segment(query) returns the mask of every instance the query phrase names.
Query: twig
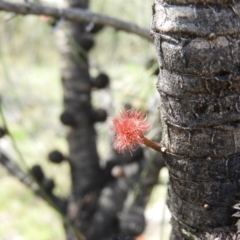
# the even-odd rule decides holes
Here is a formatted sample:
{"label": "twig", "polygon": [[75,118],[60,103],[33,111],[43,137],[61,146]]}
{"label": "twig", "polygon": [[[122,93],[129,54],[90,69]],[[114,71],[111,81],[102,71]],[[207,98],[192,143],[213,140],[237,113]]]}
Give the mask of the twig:
{"label": "twig", "polygon": [[60,205],[64,200],[52,195],[51,197],[44,194],[43,194],[42,190],[41,192],[39,186],[35,183],[31,176],[26,173],[22,171],[18,164],[13,161],[0,151],[0,164],[2,164],[8,171],[8,172],[19,180],[26,186],[31,189],[34,193],[41,197],[57,211],[64,220],[66,224],[69,224],[72,228],[76,235],[79,240],[84,240],[85,238],[68,219],[64,216],[59,207],[56,203],[57,201]]}
{"label": "twig", "polygon": [[21,170],[21,168],[14,162],[4,154],[0,152],[0,164],[2,164],[8,171],[8,172],[19,180],[26,186],[31,189],[34,193],[46,200],[48,204],[49,204],[58,212],[65,222],[67,224],[72,228],[76,235],[79,240],[85,240],[84,236],[80,233],[72,223],[64,216],[59,207],[56,203],[57,202],[60,204],[62,204],[63,199],[61,199],[53,195],[51,197],[42,192],[39,187],[33,180],[31,176]]}
{"label": "twig", "polygon": [[135,34],[148,40],[152,40],[150,33],[148,29],[142,28],[135,24],[120,20],[115,18],[100,14],[92,12],[88,10],[71,8],[57,8],[46,6],[41,5],[43,4],[29,3],[12,3],[0,0],[0,10],[9,12],[13,12],[17,14],[21,14],[25,15],[29,14],[38,15],[43,15],[56,18],[61,18],[69,21],[84,22],[88,23],[92,22],[95,24],[105,25],[116,29]]}
{"label": "twig", "polygon": [[[46,194],[43,194],[40,190],[39,184],[38,184],[34,181],[37,181],[29,174],[31,173],[26,173],[21,169],[17,163],[12,160],[3,153],[0,150],[0,164],[1,164],[7,169],[10,174],[16,178],[21,182],[27,187],[31,190],[38,196],[42,197],[45,200],[51,205],[56,204],[51,200],[50,202],[50,196],[46,197]],[[61,201],[61,199],[55,196],[53,197],[56,199],[58,200],[56,201]]]}
{"label": "twig", "polygon": [[2,119],[3,123],[4,129],[6,129],[7,132],[9,137],[10,137],[12,144],[14,148],[14,149],[18,155],[19,158],[22,164],[28,169],[27,163],[26,163],[24,158],[23,157],[23,156],[16,143],[15,140],[8,127],[7,120],[6,122],[5,116],[3,112],[2,105],[2,99],[0,99],[0,115]]}
{"label": "twig", "polygon": [[0,152],[0,163],[7,169],[9,173],[15,177],[25,185],[29,188],[35,192],[39,189],[38,188],[37,184],[33,181],[32,177],[27,174],[21,170],[21,169],[18,165],[18,164],[14,162],[4,154]]}

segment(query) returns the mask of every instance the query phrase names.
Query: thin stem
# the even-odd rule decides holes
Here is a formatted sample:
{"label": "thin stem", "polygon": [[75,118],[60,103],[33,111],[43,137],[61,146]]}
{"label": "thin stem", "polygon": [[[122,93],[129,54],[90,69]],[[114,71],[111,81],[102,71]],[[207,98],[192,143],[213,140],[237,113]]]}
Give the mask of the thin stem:
{"label": "thin stem", "polygon": [[144,136],[143,137],[143,143],[147,146],[159,152],[162,152],[162,146],[158,143],[150,140]]}
{"label": "thin stem", "polygon": [[7,133],[11,140],[13,147],[17,154],[22,164],[28,169],[30,168],[27,165],[26,161],[24,160],[23,156],[16,143],[15,140],[8,127],[7,120],[6,122],[5,116],[3,112],[2,106],[2,102],[0,98],[0,115],[2,119],[3,123],[3,125]]}

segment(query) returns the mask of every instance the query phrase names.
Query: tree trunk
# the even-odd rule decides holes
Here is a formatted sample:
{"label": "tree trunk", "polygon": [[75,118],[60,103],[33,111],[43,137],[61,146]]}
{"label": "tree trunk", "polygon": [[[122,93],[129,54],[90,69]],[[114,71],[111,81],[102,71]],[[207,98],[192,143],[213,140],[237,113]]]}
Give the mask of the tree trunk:
{"label": "tree trunk", "polygon": [[[62,55],[61,73],[64,92],[64,112],[61,116],[61,120],[66,124],[70,126],[67,138],[69,149],[69,162],[71,171],[72,191],[68,209],[68,217],[84,235],[89,231],[91,216],[96,207],[96,202],[101,186],[101,170],[99,166],[99,158],[96,149],[96,133],[94,127],[93,110],[91,104],[91,81],[88,68],[88,63],[87,52],[90,48],[93,42],[92,35],[85,30],[87,24],[83,23],[64,22],[64,25],[61,31],[58,31],[58,41],[59,49]],[[88,0],[68,0],[65,7],[88,8]],[[73,234],[68,228],[68,239],[75,239]]]}
{"label": "tree trunk", "polygon": [[239,92],[240,88],[239,63],[240,58],[239,43],[239,25],[240,21],[238,11],[240,5],[229,0],[190,1],[176,0],[167,0],[163,2],[155,0],[153,10],[152,33],[155,41],[160,69],[159,80],[157,86],[160,94],[162,123],[162,143],[166,148],[165,160],[169,170],[170,178],[168,186],[168,205],[172,215],[172,229],[171,240],[190,239],[193,235],[197,236],[205,232],[227,232],[234,231],[234,220],[231,216],[233,212],[232,206],[239,200],[240,156],[240,101]]}

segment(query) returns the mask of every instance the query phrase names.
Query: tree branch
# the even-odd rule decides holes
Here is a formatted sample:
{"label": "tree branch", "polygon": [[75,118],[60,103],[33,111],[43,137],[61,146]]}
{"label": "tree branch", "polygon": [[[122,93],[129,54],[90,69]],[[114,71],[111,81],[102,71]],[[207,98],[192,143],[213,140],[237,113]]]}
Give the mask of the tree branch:
{"label": "tree branch", "polygon": [[0,164],[2,164],[8,171],[12,176],[16,178],[20,181],[28,188],[33,191],[36,195],[41,197],[43,199],[49,204],[62,213],[65,214],[66,210],[66,200],[58,197],[52,194],[47,196],[47,195],[41,192],[39,187],[29,174],[28,174],[21,170],[21,168],[13,161],[0,151]]}
{"label": "tree branch", "polygon": [[28,14],[39,15],[43,15],[56,18],[62,18],[69,21],[82,22],[91,23],[109,26],[116,29],[135,34],[148,40],[152,40],[148,29],[142,28],[135,24],[124,21],[111,17],[91,12],[91,11],[87,10],[71,8],[56,8],[33,3],[12,3],[0,0],[0,10],[14,13],[19,14],[27,15]]}
{"label": "tree branch", "polygon": [[20,181],[26,186],[31,189],[31,190],[35,192],[39,189],[37,185],[32,179],[29,175],[22,171],[18,165],[7,157],[6,155],[0,152],[0,164],[1,164],[7,169],[9,173],[15,177]]}

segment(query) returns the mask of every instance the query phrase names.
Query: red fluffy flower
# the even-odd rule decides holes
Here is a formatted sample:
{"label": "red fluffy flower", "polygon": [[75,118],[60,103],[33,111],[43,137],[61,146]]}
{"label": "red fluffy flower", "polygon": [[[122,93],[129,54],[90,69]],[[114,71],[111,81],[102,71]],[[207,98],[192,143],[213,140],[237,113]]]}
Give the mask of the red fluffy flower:
{"label": "red fluffy flower", "polygon": [[119,152],[124,153],[127,148],[130,152],[131,152],[135,150],[139,145],[140,144],[144,142],[144,138],[143,134],[149,129],[149,125],[146,121],[146,116],[142,113],[139,111],[133,110],[130,110],[126,111],[122,111],[119,117],[117,117],[113,118],[113,126],[110,128],[115,132],[114,143],[114,148]]}

